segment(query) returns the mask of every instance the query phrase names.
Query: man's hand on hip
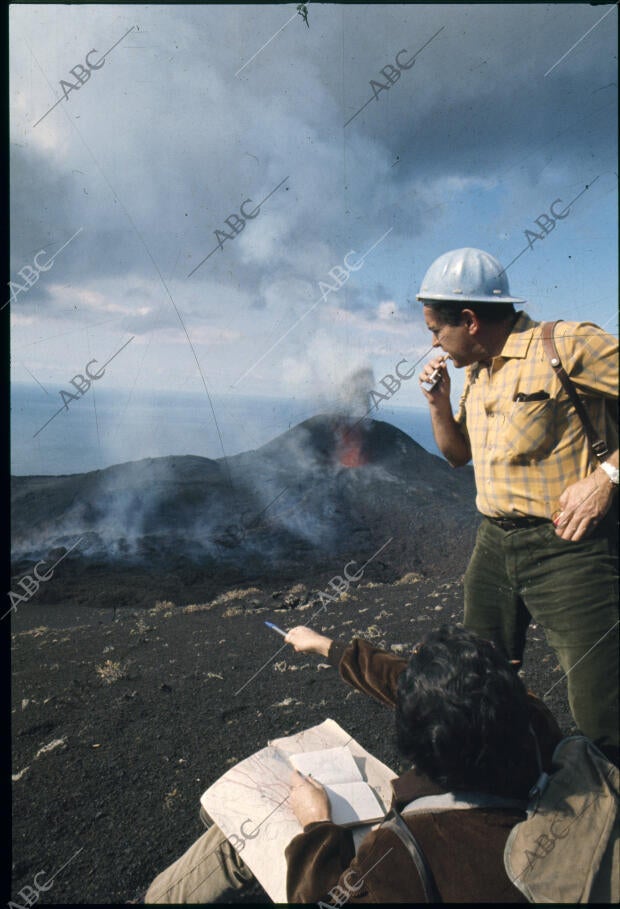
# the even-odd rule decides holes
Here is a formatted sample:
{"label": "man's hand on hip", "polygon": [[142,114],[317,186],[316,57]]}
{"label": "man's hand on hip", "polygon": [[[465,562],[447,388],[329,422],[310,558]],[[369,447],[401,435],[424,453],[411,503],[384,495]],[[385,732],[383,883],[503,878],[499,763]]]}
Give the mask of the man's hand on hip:
{"label": "man's hand on hip", "polygon": [[560,510],[554,520],[557,535],[563,539],[576,542],[586,537],[591,533],[606,514],[611,506],[615,490],[602,471],[597,470],[585,478],[567,487],[560,497],[559,502]]}

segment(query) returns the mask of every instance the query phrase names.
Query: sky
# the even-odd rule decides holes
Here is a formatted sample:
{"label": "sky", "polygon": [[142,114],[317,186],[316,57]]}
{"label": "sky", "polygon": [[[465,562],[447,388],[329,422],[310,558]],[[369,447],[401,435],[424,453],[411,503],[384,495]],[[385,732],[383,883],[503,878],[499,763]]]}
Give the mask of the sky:
{"label": "sky", "polygon": [[[307,26],[294,5],[12,5],[10,14],[11,206],[11,282],[4,295],[11,312],[12,382],[50,399],[50,416],[77,389],[71,378],[104,369],[81,401],[96,420],[95,382],[118,395],[118,434],[135,419],[131,404],[143,392],[193,393],[211,435],[217,435],[217,402],[249,395],[322,403],[335,400],[351,371],[371,367],[377,383],[402,359],[424,362],[431,341],[415,296],[430,262],[448,250],[468,246],[489,250],[507,267],[510,291],[528,301],[525,308],[534,318],[591,320],[617,335],[617,7],[604,4],[310,4]],[[401,405],[425,406],[416,379],[398,392]]]}

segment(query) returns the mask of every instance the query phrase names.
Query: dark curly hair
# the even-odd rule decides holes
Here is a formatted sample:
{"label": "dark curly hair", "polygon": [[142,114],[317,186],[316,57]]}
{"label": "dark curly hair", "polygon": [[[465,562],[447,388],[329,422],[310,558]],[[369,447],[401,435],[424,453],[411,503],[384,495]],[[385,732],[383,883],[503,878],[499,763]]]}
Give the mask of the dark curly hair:
{"label": "dark curly hair", "polygon": [[399,677],[396,707],[396,733],[398,748],[424,774],[447,790],[472,790],[524,797],[537,775],[532,737],[529,732],[530,716],[526,691],[514,668],[493,644],[464,628],[444,626],[426,635],[414,649],[406,668]]}

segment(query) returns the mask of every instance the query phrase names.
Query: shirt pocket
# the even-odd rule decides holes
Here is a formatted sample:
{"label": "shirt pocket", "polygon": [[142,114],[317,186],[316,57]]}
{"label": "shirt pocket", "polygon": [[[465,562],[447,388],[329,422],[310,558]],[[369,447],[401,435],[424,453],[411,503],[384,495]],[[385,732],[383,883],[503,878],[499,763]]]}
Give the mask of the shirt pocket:
{"label": "shirt pocket", "polygon": [[541,460],[548,456],[557,443],[557,404],[556,399],[551,398],[540,401],[514,401],[503,422],[503,448],[508,462],[514,464],[522,464]]}

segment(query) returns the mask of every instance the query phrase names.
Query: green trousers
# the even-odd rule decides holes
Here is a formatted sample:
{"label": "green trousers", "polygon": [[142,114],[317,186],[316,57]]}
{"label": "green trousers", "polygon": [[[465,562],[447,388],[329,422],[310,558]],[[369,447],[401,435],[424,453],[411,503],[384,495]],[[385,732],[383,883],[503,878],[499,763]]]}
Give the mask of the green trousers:
{"label": "green trousers", "polygon": [[611,515],[590,538],[577,542],[565,541],[558,537],[551,522],[532,527],[506,531],[485,518],[479,529],[475,547],[465,577],[465,626],[500,646],[511,661],[522,661],[527,628],[532,618],[544,628],[549,643],[555,651],[567,680],[569,705],[576,725],[614,760],[618,757],[618,567],[616,525]]}
{"label": "green trousers", "polygon": [[243,889],[255,880],[253,875],[240,856],[217,826],[213,825],[195,841],[185,853],[171,865],[157,876],[149,888],[144,899],[144,903],[218,903],[227,902],[235,891]]}

